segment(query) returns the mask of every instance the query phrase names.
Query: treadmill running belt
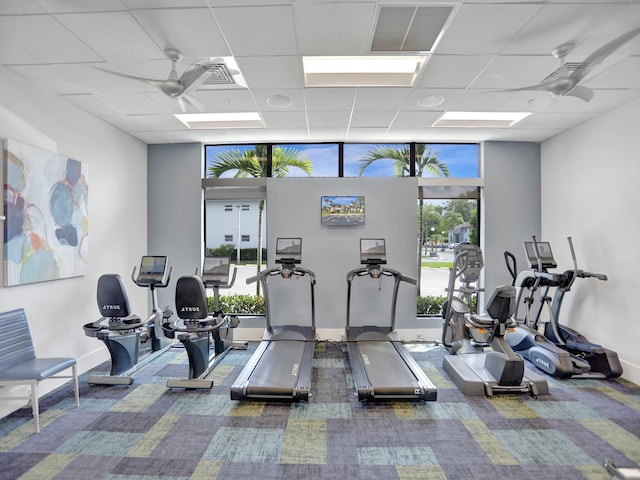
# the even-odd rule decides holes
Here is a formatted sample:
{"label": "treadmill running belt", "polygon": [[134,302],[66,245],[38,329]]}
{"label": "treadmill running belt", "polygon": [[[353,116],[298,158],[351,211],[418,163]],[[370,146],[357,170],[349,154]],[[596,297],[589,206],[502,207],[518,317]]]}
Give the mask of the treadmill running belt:
{"label": "treadmill running belt", "polygon": [[265,394],[270,395],[290,395],[292,391],[297,385],[306,341],[271,341],[252,374],[247,387],[247,393],[255,395]]}
{"label": "treadmill running belt", "polygon": [[417,380],[403,359],[399,354],[391,341],[359,341],[357,343],[364,366],[370,382],[374,387],[377,394],[385,395],[388,394],[398,394],[405,392],[412,395],[420,386]]}

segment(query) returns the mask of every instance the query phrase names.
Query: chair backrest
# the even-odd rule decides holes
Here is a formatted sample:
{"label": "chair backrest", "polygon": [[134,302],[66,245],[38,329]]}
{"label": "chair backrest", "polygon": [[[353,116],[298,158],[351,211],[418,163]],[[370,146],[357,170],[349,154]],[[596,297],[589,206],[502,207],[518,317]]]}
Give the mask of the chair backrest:
{"label": "chair backrest", "polygon": [[491,318],[497,320],[501,323],[505,323],[515,312],[516,304],[515,300],[516,296],[516,288],[510,285],[503,285],[495,288],[486,305],[486,309]]}
{"label": "chair backrest", "polygon": [[35,358],[35,353],[24,309],[17,309],[11,311],[0,313],[0,370],[14,366]]}
{"label": "chair backrest", "polygon": [[131,313],[128,297],[121,278],[119,274],[104,274],[98,279],[97,294],[97,301],[99,310],[102,316],[112,318],[123,318],[129,316]]}
{"label": "chair backrest", "polygon": [[179,318],[184,319],[203,319],[208,317],[208,305],[206,293],[204,286],[200,278],[196,276],[183,276],[178,279],[176,286],[175,298],[176,312]]}

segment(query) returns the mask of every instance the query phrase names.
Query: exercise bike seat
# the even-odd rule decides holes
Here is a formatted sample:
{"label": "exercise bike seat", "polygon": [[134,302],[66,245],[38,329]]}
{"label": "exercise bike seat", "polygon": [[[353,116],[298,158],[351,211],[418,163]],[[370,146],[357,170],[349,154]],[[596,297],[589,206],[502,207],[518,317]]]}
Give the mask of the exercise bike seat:
{"label": "exercise bike seat", "polygon": [[495,288],[486,305],[486,313],[478,315],[474,314],[470,316],[470,320],[474,323],[480,326],[490,326],[498,324],[507,324],[508,327],[511,323],[510,320],[515,311],[516,288],[510,285],[503,285]]}
{"label": "exercise bike seat", "polygon": [[97,294],[97,301],[99,310],[102,318],[95,322],[88,323],[83,326],[86,336],[96,337],[99,332],[105,330],[120,332],[127,332],[134,330],[143,326],[145,322],[137,315],[131,313],[128,297],[121,277],[117,274],[104,274],[98,279]]}
{"label": "exercise bike seat", "polygon": [[209,315],[208,310],[208,301],[204,285],[200,277],[191,275],[192,276],[183,276],[179,278],[176,284],[175,302],[178,319],[182,320],[182,326],[176,321],[171,321],[163,322],[162,327],[165,334],[168,338],[175,338],[175,332],[180,332],[202,334],[206,334],[221,327],[223,322],[218,322],[218,319]]}

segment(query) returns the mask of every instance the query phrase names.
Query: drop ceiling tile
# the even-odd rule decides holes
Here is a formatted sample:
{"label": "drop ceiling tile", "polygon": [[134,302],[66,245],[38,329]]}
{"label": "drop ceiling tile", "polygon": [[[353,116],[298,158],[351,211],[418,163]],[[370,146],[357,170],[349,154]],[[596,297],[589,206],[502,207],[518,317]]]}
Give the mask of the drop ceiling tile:
{"label": "drop ceiling tile", "polygon": [[522,56],[508,55],[495,57],[493,61],[472,81],[468,83],[471,88],[479,88],[497,90],[501,89],[518,88],[531,85],[535,85],[541,82],[549,75],[560,67],[560,63],[557,59],[550,55],[530,56]]}
{"label": "drop ceiling tile", "polygon": [[305,112],[301,111],[283,112],[266,111],[261,113],[264,120],[269,128],[281,129],[290,128],[306,128],[307,122]]}
{"label": "drop ceiling tile", "polygon": [[[402,107],[403,111],[429,111],[434,110],[439,111],[448,109],[453,100],[465,92],[465,89],[457,89],[437,88],[433,89],[425,88],[412,88]],[[437,95],[443,97],[443,103],[429,107],[422,106],[417,102],[426,101]]]}
{"label": "drop ceiling tile", "polygon": [[309,111],[308,116],[309,128],[313,129],[316,128],[331,128],[337,125],[348,125],[351,116],[351,112],[347,110],[348,111]]}
{"label": "drop ceiling tile", "polygon": [[188,128],[172,115],[106,115],[101,118],[117,127],[129,132],[161,130],[177,130],[186,129]]}
{"label": "drop ceiling tile", "polygon": [[390,110],[397,111],[402,105],[410,92],[410,88],[373,88],[358,88],[355,100],[354,110]]}
{"label": "drop ceiling tile", "polygon": [[222,32],[227,40],[234,56],[277,55],[294,55],[298,53],[292,7],[283,5],[271,6],[231,7],[214,8],[214,14],[222,26]]}
{"label": "drop ceiling tile", "polygon": [[375,13],[375,3],[332,3],[317,4],[306,3],[295,5],[294,10],[296,32],[299,54],[304,55],[364,55],[368,53],[371,27]]}
{"label": "drop ceiling tile", "polygon": [[[70,63],[100,61],[100,57],[72,33],[52,17],[48,15],[19,15],[17,16],[0,16],[0,32],[2,32],[3,44],[6,38],[12,43],[29,54],[31,58],[35,58],[44,63]],[[27,63],[27,61],[15,63]]]}
{"label": "drop ceiling tile", "polygon": [[116,62],[124,57],[130,60],[154,58],[165,58],[163,53],[129,12],[123,11],[121,12],[113,12],[66,14],[55,15],[55,18],[72,31],[87,45],[108,62]]}
{"label": "drop ceiling tile", "polygon": [[494,55],[431,55],[428,60],[415,84],[416,87],[425,88],[464,88],[475,79],[490,62],[494,59]]}
{"label": "drop ceiling tile", "polygon": [[135,10],[131,12],[155,42],[161,51],[169,47],[177,49],[185,56],[184,60],[188,65],[203,57],[232,56],[227,43],[214,18],[208,8],[172,8],[168,9]]}
{"label": "drop ceiling tile", "polygon": [[249,88],[252,89],[259,89],[272,88],[276,86],[280,88],[303,88],[303,83],[301,62],[298,56],[265,56],[263,57],[239,57],[236,59]]}
{"label": "drop ceiling tile", "polygon": [[315,88],[305,88],[304,93],[308,110],[351,110],[354,104],[357,88],[327,87],[317,87]]}
{"label": "drop ceiling tile", "polygon": [[219,90],[198,90],[197,95],[203,102],[208,112],[233,112],[256,111],[257,107],[253,97],[248,89],[221,89]]}
{"label": "drop ceiling tile", "polygon": [[77,12],[92,12],[101,11],[99,12],[125,10],[126,8],[121,0],[111,0],[107,1],[103,0],[37,0],[37,3],[45,10],[50,13]]}
{"label": "drop ceiling tile", "polygon": [[120,113],[111,105],[96,95],[90,94],[68,94],[61,97],[86,111],[96,116],[116,115]]}
{"label": "drop ceiling tile", "polygon": [[[302,88],[298,89],[284,89],[274,88],[272,89],[253,89],[251,93],[252,93],[258,106],[261,111],[297,111],[305,109],[305,104],[304,91]],[[291,105],[287,107],[279,107],[268,104],[269,97],[282,96],[287,98],[291,101]]]}
{"label": "drop ceiling tile", "polygon": [[20,15],[45,13],[45,11],[35,0],[3,0],[0,4],[0,15]]}
{"label": "drop ceiling tile", "polygon": [[361,111],[363,110],[357,110],[353,112],[350,124],[350,130],[353,128],[382,128],[386,129],[392,122],[397,114],[396,110],[389,111],[381,110],[377,111],[371,110]]}
{"label": "drop ceiling tile", "polygon": [[426,111],[422,112],[412,111],[409,112],[406,111],[400,112],[394,120],[390,127],[390,132],[395,133],[399,133],[404,129],[409,129],[419,127],[426,128],[431,126],[443,113],[443,111]]}

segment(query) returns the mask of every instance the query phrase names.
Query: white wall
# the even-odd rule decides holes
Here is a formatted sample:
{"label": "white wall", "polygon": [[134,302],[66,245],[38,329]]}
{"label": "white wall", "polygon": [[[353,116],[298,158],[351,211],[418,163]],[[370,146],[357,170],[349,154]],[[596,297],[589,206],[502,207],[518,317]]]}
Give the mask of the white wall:
{"label": "white wall", "polygon": [[560,321],[578,330],[591,340],[617,351],[623,362],[624,377],[640,384],[640,326],[637,297],[640,290],[640,251],[635,243],[640,236],[640,224],[638,217],[640,171],[638,129],[640,122],[640,98],[572,129],[543,143],[541,148],[542,166],[542,233],[544,240],[550,241],[560,270],[573,267],[566,237],[571,235],[575,248],[579,267],[585,270],[607,274],[609,279],[605,282],[590,279],[578,280],[570,293],[566,295]]}
{"label": "white wall", "polygon": [[[102,342],[84,335],[82,325],[98,319],[99,313],[96,304],[96,286],[98,277],[104,273],[120,273],[125,279],[132,307],[136,311],[146,312],[146,292],[136,286],[128,279],[132,269],[146,249],[147,238],[146,171],[147,154],[145,145],[141,142],[57,97],[30,85],[30,82],[0,67],[0,136],[62,154],[85,163],[88,167],[89,201],[89,273],[82,277],[5,288],[0,286],[0,302],[3,311],[19,308],[25,308],[37,354],[41,356],[72,356],[77,358],[81,373],[109,358],[108,353]],[[4,415],[22,404],[2,401],[0,415]],[[46,381],[41,386],[41,394],[57,385],[55,381]]]}
{"label": "white wall", "polygon": [[[268,245],[274,246],[278,237],[302,237],[302,266],[316,273],[316,325],[320,335],[339,340],[338,331],[344,331],[346,318],[347,272],[360,267],[359,238],[385,238],[387,251],[387,267],[397,270],[410,277],[416,278],[417,232],[416,214],[417,210],[417,178],[271,178],[267,184],[267,225]],[[378,292],[378,283],[367,276],[353,280],[352,324],[390,324],[390,297],[392,282],[382,283],[382,290]],[[365,195],[365,225],[350,227],[320,225],[321,195]],[[399,292],[397,314],[397,329],[416,329],[416,287],[403,282]],[[295,305],[298,297],[301,303],[307,300],[301,295],[291,298],[286,290],[274,291],[272,306],[281,305],[284,309],[271,311],[274,319],[287,315],[287,310],[295,308],[304,313],[309,305]],[[274,249],[270,247],[268,255],[269,268],[274,266]]]}

